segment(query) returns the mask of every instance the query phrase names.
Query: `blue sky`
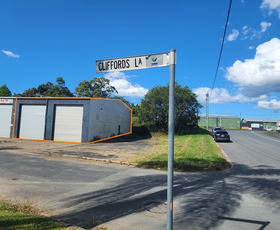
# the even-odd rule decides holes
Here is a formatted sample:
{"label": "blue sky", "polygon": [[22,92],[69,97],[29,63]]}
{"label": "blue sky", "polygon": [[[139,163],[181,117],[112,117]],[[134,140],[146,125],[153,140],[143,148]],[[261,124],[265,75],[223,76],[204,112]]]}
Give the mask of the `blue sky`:
{"label": "blue sky", "polygon": [[[140,55],[144,54],[166,52],[173,48],[177,50],[176,81],[183,86],[188,85],[197,95],[203,106],[206,92],[211,90],[228,7],[229,1],[222,0],[172,1],[128,1],[62,0],[58,1],[52,0],[39,1],[33,0],[1,0],[0,5],[1,10],[0,21],[1,34],[0,39],[0,85],[7,84],[11,91],[19,93],[28,88],[35,87],[48,81],[55,82],[56,77],[62,76],[70,90],[74,91],[80,81],[102,76],[109,78],[120,94],[135,103],[139,102],[146,92],[153,87],[168,84],[169,76],[169,71],[168,67],[103,74],[95,74],[95,61],[102,59]],[[236,115],[244,117],[280,119],[280,0],[233,0],[233,2],[221,64],[216,83],[210,98],[210,114]],[[205,112],[204,107],[201,112]]]}

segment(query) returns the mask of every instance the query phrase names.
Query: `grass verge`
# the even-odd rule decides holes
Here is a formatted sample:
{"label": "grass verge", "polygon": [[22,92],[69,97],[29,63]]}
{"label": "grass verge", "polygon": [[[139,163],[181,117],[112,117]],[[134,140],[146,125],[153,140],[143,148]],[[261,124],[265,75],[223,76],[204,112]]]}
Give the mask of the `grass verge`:
{"label": "grass verge", "polygon": [[[214,142],[212,137],[206,132],[200,129],[198,131],[192,134],[184,135],[175,135],[174,146],[174,169],[178,171],[199,171],[222,170],[228,168],[229,164],[222,155],[220,150]],[[146,168],[167,169],[167,164],[168,156],[167,152],[168,144],[168,137],[166,134],[158,133],[154,133],[153,138],[155,149],[149,154],[139,154],[139,157],[136,161],[138,166]]]}
{"label": "grass verge", "polygon": [[28,230],[36,230],[47,230],[51,229],[54,230],[67,229],[62,227],[62,225],[53,221],[48,218],[39,216],[37,211],[36,211],[32,208],[30,204],[26,203],[26,202],[22,204],[13,203],[5,201],[0,201],[0,229],[11,230]]}

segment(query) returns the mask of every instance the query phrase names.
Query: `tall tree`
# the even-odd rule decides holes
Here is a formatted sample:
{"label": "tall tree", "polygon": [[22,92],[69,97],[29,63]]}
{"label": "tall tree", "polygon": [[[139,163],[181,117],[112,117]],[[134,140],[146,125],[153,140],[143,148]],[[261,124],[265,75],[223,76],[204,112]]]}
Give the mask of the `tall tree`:
{"label": "tall tree", "polygon": [[0,88],[0,96],[5,96],[3,97],[7,96],[6,97],[12,96],[12,94],[8,87],[6,86],[8,85],[3,84]]}
{"label": "tall tree", "polygon": [[98,78],[96,77],[89,81],[85,80],[79,83],[78,87],[75,89],[75,93],[80,97],[104,97],[102,98],[110,97],[111,94],[118,93],[115,87],[110,85],[110,80],[103,77]]}
{"label": "tall tree", "polygon": [[63,87],[65,87],[65,80],[61,77],[57,77],[56,80],[57,85]]}
{"label": "tall tree", "polygon": [[33,88],[35,87],[25,90],[21,95],[21,96],[26,97],[67,97],[72,97],[74,96],[72,92],[65,86],[65,82],[63,78],[61,77],[57,77],[56,82],[56,84],[51,83],[53,82],[48,82],[44,84],[39,85],[37,88]]}
{"label": "tall tree", "polygon": [[[156,131],[168,131],[168,119],[169,97],[169,86],[162,86],[160,87],[156,87],[152,89],[146,94],[144,98],[141,102],[141,109],[139,113],[139,117],[141,121],[145,123],[151,128]],[[175,130],[177,133],[181,133],[189,131],[196,127],[197,127],[199,117],[198,114],[199,110],[202,106],[198,102],[194,93],[187,87],[182,88],[179,84],[175,84]]]}

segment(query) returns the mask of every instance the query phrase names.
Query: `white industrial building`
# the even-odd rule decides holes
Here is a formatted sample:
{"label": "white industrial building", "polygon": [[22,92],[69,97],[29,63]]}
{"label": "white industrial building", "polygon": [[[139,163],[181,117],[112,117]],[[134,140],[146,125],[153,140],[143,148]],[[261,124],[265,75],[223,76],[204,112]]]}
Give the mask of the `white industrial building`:
{"label": "white industrial building", "polygon": [[65,142],[88,143],[108,138],[131,133],[132,129],[131,121],[132,117],[132,110],[119,99],[97,98],[35,98],[20,97],[16,98],[0,98],[0,137],[8,137],[31,140],[41,140]]}

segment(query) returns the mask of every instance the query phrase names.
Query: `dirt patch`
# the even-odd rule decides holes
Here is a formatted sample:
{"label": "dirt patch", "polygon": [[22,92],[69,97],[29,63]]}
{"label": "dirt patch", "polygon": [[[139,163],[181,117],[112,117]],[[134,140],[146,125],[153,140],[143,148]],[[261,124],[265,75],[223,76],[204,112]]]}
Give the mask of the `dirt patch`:
{"label": "dirt patch", "polygon": [[153,144],[151,139],[144,139],[133,141],[129,141],[102,143],[104,142],[89,144],[91,145],[73,144],[66,143],[48,142],[33,141],[19,140],[4,140],[0,139],[0,151],[6,151],[18,153],[23,153],[38,154],[46,156],[65,157],[71,157],[88,159],[92,158],[109,162],[125,162],[132,163],[137,155],[140,153],[144,154],[149,153],[153,150]]}

